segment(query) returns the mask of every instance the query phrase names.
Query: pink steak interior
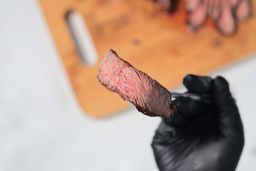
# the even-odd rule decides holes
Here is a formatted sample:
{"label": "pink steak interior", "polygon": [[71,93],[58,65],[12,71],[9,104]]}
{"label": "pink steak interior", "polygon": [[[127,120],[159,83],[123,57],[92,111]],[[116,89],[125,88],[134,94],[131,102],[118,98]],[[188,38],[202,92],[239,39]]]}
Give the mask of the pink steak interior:
{"label": "pink steak interior", "polygon": [[111,91],[118,93],[123,99],[128,101],[135,105],[138,110],[143,113],[150,116],[155,116],[170,117],[173,112],[173,107],[171,103],[170,92],[156,81],[151,78],[143,72],[134,68],[134,67],[124,60],[119,57],[115,51],[110,50],[106,55],[99,67],[99,72],[97,76],[99,80],[105,87]]}

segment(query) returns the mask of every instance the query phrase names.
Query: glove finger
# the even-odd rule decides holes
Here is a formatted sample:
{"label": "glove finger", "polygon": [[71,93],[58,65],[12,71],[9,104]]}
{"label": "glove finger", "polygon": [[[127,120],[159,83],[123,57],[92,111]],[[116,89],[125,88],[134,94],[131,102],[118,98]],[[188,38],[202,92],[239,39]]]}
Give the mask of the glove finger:
{"label": "glove finger", "polygon": [[229,85],[226,79],[220,76],[218,76],[214,79],[213,84],[213,99],[214,103],[215,103],[220,106],[223,106],[223,102],[224,104],[225,102],[233,100],[233,99],[230,92]]}
{"label": "glove finger", "polygon": [[187,88],[188,92],[202,95],[207,94],[208,94],[211,88],[213,80],[211,77],[207,76],[200,76],[189,74],[184,77],[183,82],[184,86]]}
{"label": "glove finger", "polygon": [[229,85],[227,81],[223,78],[223,77],[219,76],[214,79],[213,94],[213,101],[218,113],[221,131],[225,136],[231,138],[235,138],[243,136],[243,128],[241,120],[238,109],[234,100],[230,92]]}
{"label": "glove finger", "polygon": [[198,116],[201,114],[202,114],[209,109],[208,103],[204,103],[200,101],[193,99],[189,97],[184,97],[180,96],[182,97],[176,97],[176,99],[172,101],[172,102],[176,109],[176,111],[171,118],[166,118],[162,120],[167,124],[167,125],[175,127],[182,127],[185,125],[192,119],[196,116]]}
{"label": "glove finger", "polygon": [[207,107],[208,107],[207,104],[197,100],[191,99],[193,98],[185,97],[177,97],[173,102],[173,103],[176,108],[178,114],[180,114],[185,117],[190,117],[201,114],[205,111],[206,111]]}
{"label": "glove finger", "polygon": [[234,109],[238,110],[236,105],[235,102],[234,98],[232,96],[230,91],[229,84],[226,79],[220,76],[218,76],[214,79],[213,86],[212,97],[212,101],[217,108],[218,108],[220,112],[227,113],[230,111],[233,111]]}

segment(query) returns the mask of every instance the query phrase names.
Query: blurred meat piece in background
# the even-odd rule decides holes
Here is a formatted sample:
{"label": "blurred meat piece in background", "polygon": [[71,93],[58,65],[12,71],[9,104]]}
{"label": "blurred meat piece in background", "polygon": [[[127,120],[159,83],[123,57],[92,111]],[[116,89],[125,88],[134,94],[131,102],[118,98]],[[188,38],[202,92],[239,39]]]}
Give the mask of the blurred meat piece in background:
{"label": "blurred meat piece in background", "polygon": [[158,9],[171,13],[175,12],[177,10],[178,4],[179,1],[177,0],[154,0],[154,1],[156,4]]}
{"label": "blurred meat piece in background", "polygon": [[[212,19],[215,23],[216,27],[222,34],[227,35],[231,35],[235,33],[237,26],[238,21],[246,19],[252,14],[252,5],[250,0],[185,0],[185,8],[188,13],[187,23],[189,31],[197,31],[204,23],[208,17]],[[175,12],[178,4],[178,0],[154,0],[155,3],[164,11],[171,13]]]}

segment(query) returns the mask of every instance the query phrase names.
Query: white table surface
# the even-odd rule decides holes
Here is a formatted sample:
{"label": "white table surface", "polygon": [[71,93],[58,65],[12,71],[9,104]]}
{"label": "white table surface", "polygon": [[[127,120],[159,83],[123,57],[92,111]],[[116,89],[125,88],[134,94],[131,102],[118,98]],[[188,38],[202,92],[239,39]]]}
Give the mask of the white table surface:
{"label": "white table surface", "polygon": [[[0,171],[99,171],[153,171],[157,170],[150,145],[154,131],[160,120],[156,118],[152,119],[139,114],[134,108],[117,116],[99,121],[89,117],[79,109],[68,80],[64,72],[46,23],[36,0],[0,0],[0,99]],[[256,169],[256,109],[255,105],[256,69],[256,59],[253,55],[249,58],[217,72],[229,80],[232,90],[237,100],[244,123],[246,143],[237,171],[251,171]]]}

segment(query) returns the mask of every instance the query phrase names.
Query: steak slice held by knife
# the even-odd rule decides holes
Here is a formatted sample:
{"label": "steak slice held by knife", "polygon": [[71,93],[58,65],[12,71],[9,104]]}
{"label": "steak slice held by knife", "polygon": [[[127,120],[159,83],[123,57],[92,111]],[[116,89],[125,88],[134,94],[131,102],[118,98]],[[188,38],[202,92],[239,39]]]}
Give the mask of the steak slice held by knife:
{"label": "steak slice held by knife", "polygon": [[171,96],[170,92],[156,81],[149,77],[148,75],[141,71],[136,69],[130,64],[124,60],[119,57],[115,51],[110,50],[100,64],[99,68],[99,72],[97,76],[99,80],[105,87],[111,91],[118,93],[123,99],[128,101],[135,105],[138,110],[143,113],[149,116],[159,116],[167,118],[172,116],[174,109],[171,102]]}

